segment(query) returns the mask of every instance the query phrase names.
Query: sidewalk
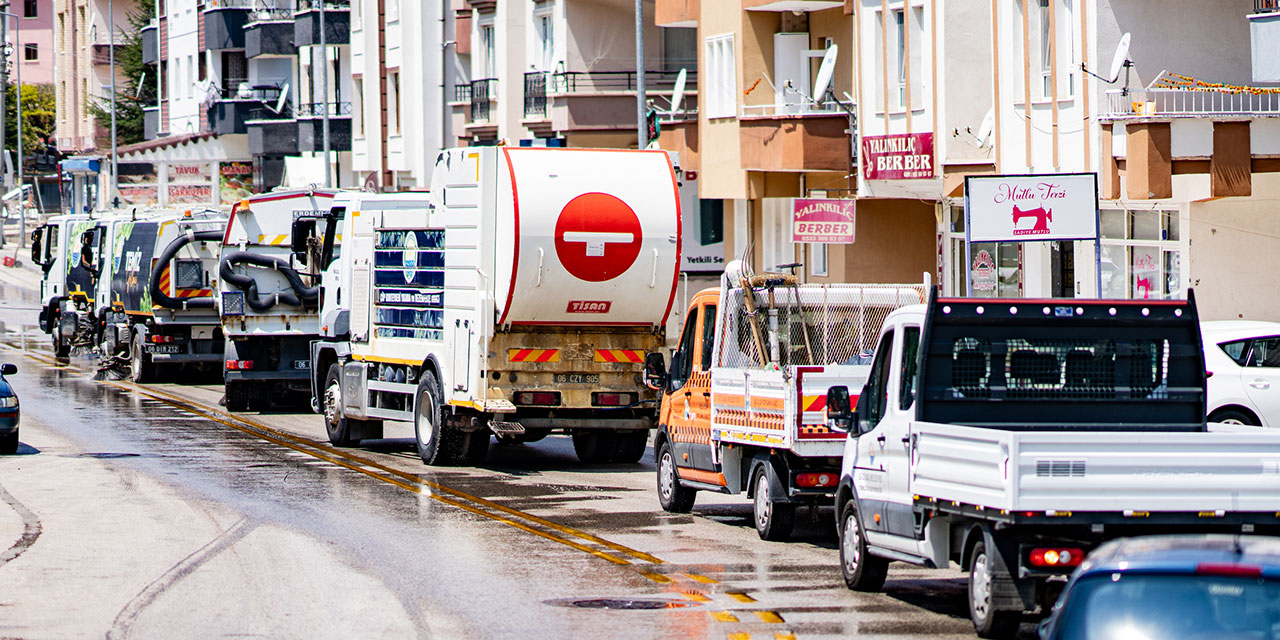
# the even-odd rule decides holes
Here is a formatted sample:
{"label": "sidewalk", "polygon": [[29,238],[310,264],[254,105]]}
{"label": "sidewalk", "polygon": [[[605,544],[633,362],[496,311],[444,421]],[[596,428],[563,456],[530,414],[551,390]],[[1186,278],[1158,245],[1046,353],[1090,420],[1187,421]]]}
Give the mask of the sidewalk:
{"label": "sidewalk", "polygon": [[0,284],[5,284],[38,292],[43,274],[39,267],[30,261],[30,240],[29,235],[37,226],[29,219],[27,229],[28,237],[24,247],[19,247],[19,228],[17,224],[4,225],[5,238],[3,248],[0,248],[0,257],[15,257],[20,266],[10,267],[0,266]]}

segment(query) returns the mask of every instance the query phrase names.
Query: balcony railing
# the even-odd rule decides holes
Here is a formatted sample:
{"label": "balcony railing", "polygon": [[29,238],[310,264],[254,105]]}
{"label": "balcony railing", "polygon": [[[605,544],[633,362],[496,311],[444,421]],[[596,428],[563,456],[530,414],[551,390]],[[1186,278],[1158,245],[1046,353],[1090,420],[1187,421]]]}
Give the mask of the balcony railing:
{"label": "balcony railing", "polygon": [[287,104],[278,112],[274,109],[263,106],[250,109],[248,113],[247,120],[252,121],[275,121],[290,120],[294,119],[294,114]]}
{"label": "balcony railing", "polygon": [[255,9],[268,4],[260,0],[206,0],[205,9],[206,11],[218,9]]}
{"label": "balcony railing", "polygon": [[524,116],[529,117],[540,117],[546,115],[547,83],[547,72],[536,71],[524,73]]}
{"label": "balcony railing", "polygon": [[285,21],[289,21],[293,19],[293,10],[288,7],[281,7],[259,6],[254,8],[249,17],[249,24],[251,25],[256,22]]}
{"label": "balcony railing", "polygon": [[455,92],[453,101],[459,103],[469,103],[471,100],[471,88],[470,84],[454,85]]}
{"label": "balcony railing", "polygon": [[796,116],[813,115],[836,115],[845,113],[834,101],[827,100],[817,104],[797,103],[753,105],[742,105],[742,117]]}
{"label": "balcony railing", "polygon": [[470,83],[470,113],[472,122],[488,122],[490,117],[490,103],[491,97],[496,98],[497,79],[485,79],[475,80]]}
{"label": "balcony railing", "polygon": [[[349,11],[350,7],[350,0],[324,0],[323,4],[326,11],[332,10],[339,11]],[[296,7],[297,12],[309,11],[314,9],[318,9],[321,2],[320,0],[297,0]]]}
{"label": "balcony railing", "polygon": [[1107,111],[1101,117],[1113,119],[1200,117],[1219,116],[1280,115],[1280,94],[1178,89],[1157,88],[1153,89],[1131,89],[1127,91],[1114,90],[1107,92]]}
{"label": "balcony railing", "polygon": [[1263,13],[1280,12],[1280,0],[1254,0],[1254,14]]}
{"label": "balcony railing", "polygon": [[300,118],[323,118],[327,107],[329,117],[351,116],[352,112],[352,104],[349,102],[316,102],[314,103],[302,103],[297,106],[297,116]]}
{"label": "balcony railing", "polygon": [[[562,71],[550,75],[548,91],[552,94],[566,94],[596,92],[624,92],[637,90],[637,71]],[[674,87],[679,71],[645,71],[646,91],[670,91]],[[696,73],[691,70],[687,72],[686,92],[691,93],[696,92]]]}

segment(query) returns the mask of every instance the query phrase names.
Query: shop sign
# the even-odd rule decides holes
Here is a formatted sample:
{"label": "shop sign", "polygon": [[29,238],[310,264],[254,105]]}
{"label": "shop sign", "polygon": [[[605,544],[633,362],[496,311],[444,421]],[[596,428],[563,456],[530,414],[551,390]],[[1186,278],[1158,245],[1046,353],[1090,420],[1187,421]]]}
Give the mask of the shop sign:
{"label": "shop sign", "polygon": [[190,164],[170,164],[168,168],[168,182],[171,184],[180,183],[184,184],[197,183],[208,183],[212,181],[208,163],[192,163]]}
{"label": "shop sign", "polygon": [[188,185],[168,185],[168,202],[170,205],[181,204],[211,204],[213,201],[213,193],[211,184],[192,184]]}
{"label": "shop sign", "polygon": [[158,199],[159,191],[157,185],[147,185],[131,184],[122,182],[118,188],[118,194],[123,202],[128,205],[153,205],[158,203]]}
{"label": "shop sign", "polygon": [[862,136],[862,162],[864,178],[868,180],[884,180],[927,179],[934,178],[934,138],[932,132],[921,133],[898,134],[875,136]]}
{"label": "shop sign", "polygon": [[840,244],[853,244],[855,236],[855,215],[856,201],[851,199],[794,199],[793,204],[793,242]]}
{"label": "shop sign", "polygon": [[1097,178],[1095,173],[1057,174],[990,176],[968,176],[965,181],[965,199],[968,222],[967,229],[970,242],[1012,242],[1096,239],[1098,235],[1098,207]]}
{"label": "shop sign", "polygon": [[222,205],[231,205],[252,195],[253,172],[251,162],[221,162],[219,166],[219,200]]}
{"label": "shop sign", "polygon": [[992,255],[988,250],[982,249],[973,256],[971,267],[971,279],[973,291],[990,292],[995,292],[998,279],[998,272]]}

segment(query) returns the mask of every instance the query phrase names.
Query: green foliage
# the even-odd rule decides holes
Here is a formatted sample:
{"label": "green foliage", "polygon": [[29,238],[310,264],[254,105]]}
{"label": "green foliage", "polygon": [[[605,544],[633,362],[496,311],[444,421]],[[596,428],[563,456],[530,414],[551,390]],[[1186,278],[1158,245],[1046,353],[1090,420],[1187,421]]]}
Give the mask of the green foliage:
{"label": "green foliage", "polygon": [[[156,68],[142,62],[142,29],[150,23],[154,14],[154,5],[150,2],[140,2],[137,10],[129,12],[128,19],[131,28],[119,37],[120,45],[116,48],[115,63],[121,74],[121,82],[117,83],[116,100],[116,116],[117,142],[120,146],[144,141],[144,106],[157,104],[156,95]],[[99,125],[109,130],[111,122],[111,105],[108,99],[91,102],[88,106],[89,111]],[[147,36],[155,37],[153,30]]]}
{"label": "green foliage", "polygon": [[[23,151],[25,156],[45,150],[45,141],[54,135],[56,123],[56,99],[54,87],[50,84],[33,85],[24,83],[22,88],[23,128]],[[4,121],[5,147],[16,152],[17,118],[17,84],[9,84],[6,88]]]}

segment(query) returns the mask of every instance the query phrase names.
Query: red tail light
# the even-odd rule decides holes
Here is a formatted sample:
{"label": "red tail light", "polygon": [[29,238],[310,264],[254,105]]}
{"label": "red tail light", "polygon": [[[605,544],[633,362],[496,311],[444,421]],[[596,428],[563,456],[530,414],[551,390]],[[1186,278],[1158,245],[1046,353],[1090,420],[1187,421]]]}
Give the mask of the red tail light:
{"label": "red tail light", "polygon": [[161,335],[149,335],[148,340],[152,343],[159,344],[163,344],[172,343],[174,340],[173,336]]}
{"label": "red tail light", "polygon": [[811,488],[818,488],[833,487],[838,484],[838,475],[834,473],[800,473],[795,476],[795,483],[798,487]]}
{"label": "red tail light", "polygon": [[1085,557],[1084,550],[1077,548],[1034,548],[1029,557],[1031,566],[1051,568],[1079,566]]}
{"label": "red tail light", "polygon": [[229,360],[225,362],[225,370],[238,370],[242,371],[247,370],[252,370],[254,367],[254,360]]}
{"label": "red tail light", "polygon": [[560,394],[557,392],[526,392],[517,392],[514,396],[515,404],[520,405],[553,406],[558,406],[560,403]]}
{"label": "red tail light", "polygon": [[592,404],[595,406],[611,406],[616,407],[633,405],[636,400],[636,395],[632,393],[606,392],[594,392],[592,395]]}
{"label": "red tail light", "polygon": [[1229,577],[1260,577],[1262,574],[1262,567],[1254,565],[1246,565],[1227,563],[1201,563],[1196,566],[1196,573],[1200,575],[1222,576]]}

